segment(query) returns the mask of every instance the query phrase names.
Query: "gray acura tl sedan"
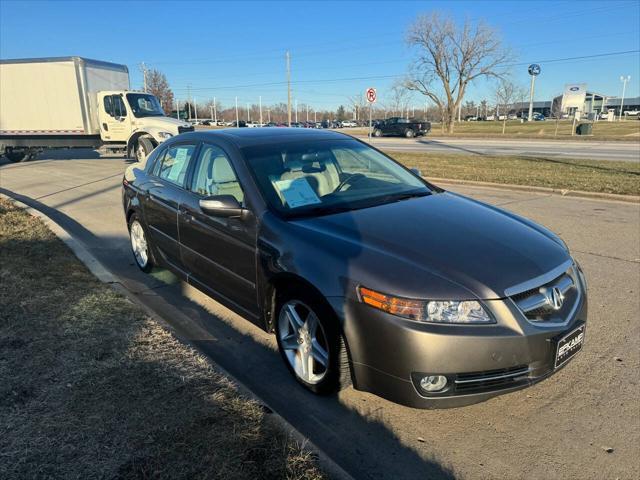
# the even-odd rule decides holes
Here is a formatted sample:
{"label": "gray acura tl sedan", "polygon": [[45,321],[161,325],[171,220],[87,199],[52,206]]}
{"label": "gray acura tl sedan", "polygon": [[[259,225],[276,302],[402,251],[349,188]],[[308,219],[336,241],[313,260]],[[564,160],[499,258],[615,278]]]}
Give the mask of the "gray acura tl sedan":
{"label": "gray acura tl sedan", "polygon": [[526,387],[557,372],[583,348],[587,315],[586,283],[583,273],[560,238],[542,226],[514,214],[438,188],[368,144],[336,132],[295,129],[232,129],[181,134],[162,143],[144,162],[130,165],[123,180],[123,202],[134,258],[144,272],[159,264],[275,336],[282,358],[299,383],[315,393],[332,393],[350,384],[402,404],[424,408],[461,406]]}

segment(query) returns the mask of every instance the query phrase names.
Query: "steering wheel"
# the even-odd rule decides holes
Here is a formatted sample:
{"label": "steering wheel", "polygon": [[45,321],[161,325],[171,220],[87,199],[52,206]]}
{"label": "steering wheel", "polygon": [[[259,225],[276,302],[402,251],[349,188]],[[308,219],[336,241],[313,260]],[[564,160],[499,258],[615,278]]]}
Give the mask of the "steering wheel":
{"label": "steering wheel", "polygon": [[[368,178],[366,176],[360,173],[356,173],[350,175],[340,182],[340,184],[335,188],[333,192],[337,192],[341,191],[344,186],[348,184],[352,185],[356,183],[364,178]],[[352,183],[351,180],[355,180]]]}

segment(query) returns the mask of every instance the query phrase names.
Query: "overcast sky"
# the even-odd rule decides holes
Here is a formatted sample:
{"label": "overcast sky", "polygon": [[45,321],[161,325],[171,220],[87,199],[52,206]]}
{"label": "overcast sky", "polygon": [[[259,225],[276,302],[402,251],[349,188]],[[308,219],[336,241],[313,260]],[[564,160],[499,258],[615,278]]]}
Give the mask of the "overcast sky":
{"label": "overcast sky", "polygon": [[[17,2],[0,0],[0,58],[13,58],[75,55],[126,64],[130,69],[133,89],[141,86],[140,61],[165,72],[177,98],[186,99],[189,84],[193,96],[202,101],[215,96],[229,106],[237,95],[241,103],[256,102],[261,94],[263,103],[286,101],[285,50],[291,51],[294,98],[321,109],[348,103],[347,98],[372,86],[377,87],[381,102],[394,79],[404,75],[413,55],[404,42],[406,29],[418,14],[438,10],[460,20],[483,20],[497,30],[506,44],[517,53],[512,77],[523,86],[528,87],[527,63],[541,63],[542,72],[537,81],[536,99],[545,100],[561,93],[566,83],[587,83],[589,90],[613,96],[622,94],[621,75],[631,75],[626,96],[640,96],[640,1],[607,1],[385,2],[176,2],[162,1],[136,2]],[[468,91],[467,100],[493,100],[493,82],[479,81]],[[415,106],[425,102],[416,95]],[[602,54],[593,58],[567,59]]]}

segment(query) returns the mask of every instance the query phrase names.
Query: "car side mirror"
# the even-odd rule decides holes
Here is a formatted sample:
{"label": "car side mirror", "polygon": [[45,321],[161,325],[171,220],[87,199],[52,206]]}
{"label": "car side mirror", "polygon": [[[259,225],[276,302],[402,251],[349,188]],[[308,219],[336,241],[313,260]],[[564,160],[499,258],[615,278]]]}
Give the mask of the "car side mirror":
{"label": "car side mirror", "polygon": [[417,168],[410,168],[410,171],[414,173],[416,175],[420,177],[422,177],[421,170]]}
{"label": "car side mirror", "polygon": [[228,218],[233,217],[243,217],[246,211],[241,205],[236,198],[231,195],[214,195],[199,199],[199,208],[206,214],[211,216],[224,217]]}

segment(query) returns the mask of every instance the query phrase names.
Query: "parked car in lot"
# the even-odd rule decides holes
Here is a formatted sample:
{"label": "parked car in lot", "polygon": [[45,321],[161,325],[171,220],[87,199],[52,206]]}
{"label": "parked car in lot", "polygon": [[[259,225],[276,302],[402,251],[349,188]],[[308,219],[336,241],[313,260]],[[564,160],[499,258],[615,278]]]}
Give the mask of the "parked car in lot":
{"label": "parked car in lot", "polygon": [[355,387],[413,407],[449,407],[473,403],[534,384],[557,372],[583,348],[587,316],[586,284],[583,273],[560,238],[542,226],[507,211],[442,190],[364,142],[336,132],[304,129],[240,129],[232,131],[201,131],[177,136],[161,144],[144,163],[129,165],[123,180],[122,199],[135,262],[146,273],[159,264],[274,335],[284,362],[299,383],[315,393],[331,393],[353,382]]}
{"label": "parked car in lot", "polygon": [[430,122],[415,120],[417,119],[408,119],[401,117],[393,117],[377,123],[373,126],[373,135],[377,137],[386,136],[401,136],[409,138],[426,134],[431,130],[431,126]]}
{"label": "parked car in lot", "polygon": [[345,120],[341,122],[341,126],[344,128],[348,128],[357,127],[358,125],[356,121],[350,120]]}

